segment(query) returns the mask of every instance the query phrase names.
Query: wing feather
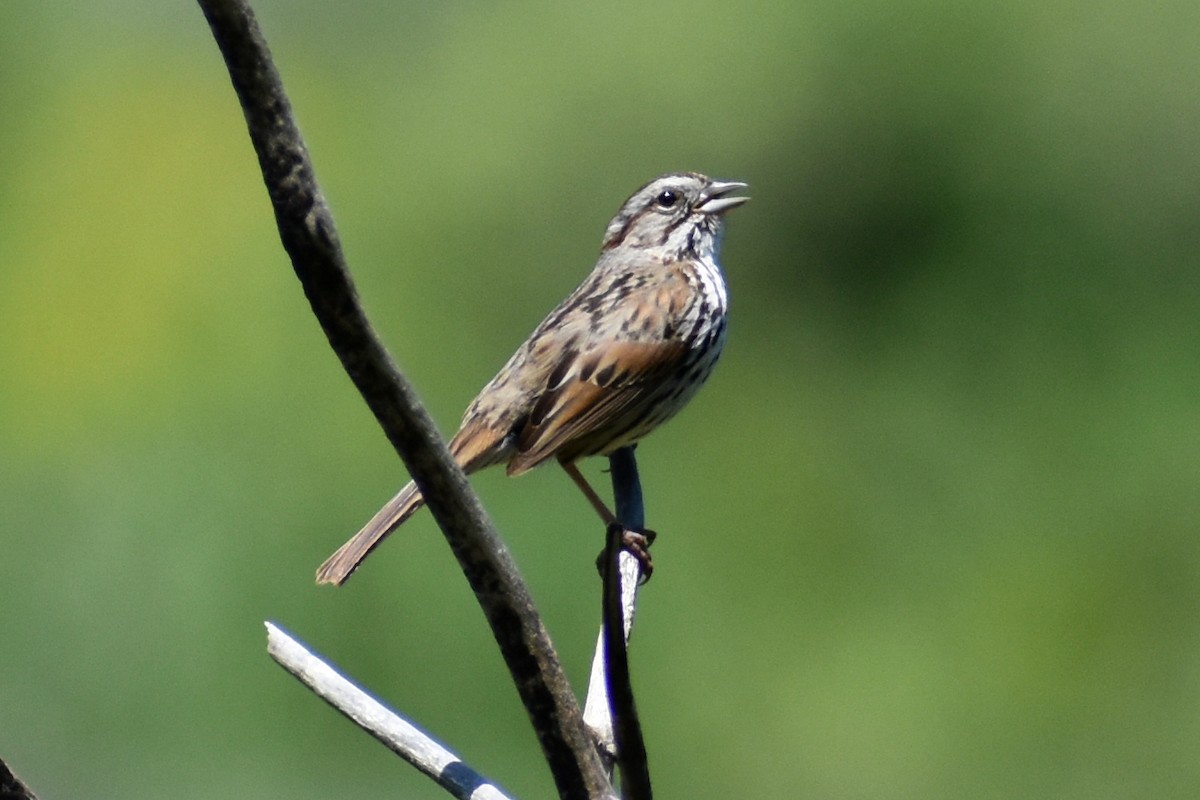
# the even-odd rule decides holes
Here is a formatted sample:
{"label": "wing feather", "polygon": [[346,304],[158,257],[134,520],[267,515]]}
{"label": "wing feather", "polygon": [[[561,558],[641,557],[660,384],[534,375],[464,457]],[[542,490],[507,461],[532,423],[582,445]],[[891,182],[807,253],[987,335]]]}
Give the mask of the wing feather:
{"label": "wing feather", "polygon": [[645,404],[651,400],[660,380],[678,369],[687,353],[684,345],[678,341],[660,342],[609,341],[598,343],[586,352],[572,355],[574,362],[565,370],[566,378],[554,389],[541,396],[516,438],[516,455],[509,461],[508,474],[515,475],[524,472],[556,454],[571,459],[594,452],[606,444],[604,435],[611,425],[615,429],[623,419],[637,416]]}

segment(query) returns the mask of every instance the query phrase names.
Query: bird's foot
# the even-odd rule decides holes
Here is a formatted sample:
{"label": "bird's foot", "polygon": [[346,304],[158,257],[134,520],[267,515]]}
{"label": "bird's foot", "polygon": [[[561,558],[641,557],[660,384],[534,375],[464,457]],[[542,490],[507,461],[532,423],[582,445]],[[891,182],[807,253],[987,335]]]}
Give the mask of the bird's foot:
{"label": "bird's foot", "polygon": [[[620,535],[620,547],[634,557],[638,562],[641,568],[641,583],[648,582],[654,569],[649,549],[657,536],[657,532],[646,529],[632,529],[626,528],[617,521],[608,526],[608,535]],[[597,558],[597,568],[603,576],[605,551],[602,551]]]}

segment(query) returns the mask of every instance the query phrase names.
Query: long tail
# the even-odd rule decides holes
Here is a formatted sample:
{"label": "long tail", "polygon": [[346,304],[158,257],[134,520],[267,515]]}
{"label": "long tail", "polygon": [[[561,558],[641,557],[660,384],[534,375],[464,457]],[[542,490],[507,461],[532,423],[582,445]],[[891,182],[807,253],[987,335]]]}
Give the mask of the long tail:
{"label": "long tail", "polygon": [[[369,554],[393,531],[424,505],[424,499],[414,483],[410,482],[366,523],[360,531],[344,544],[317,569],[316,578],[318,584],[342,585]],[[485,467],[505,461],[512,454],[503,426],[489,425],[487,418],[476,416],[466,419],[449,444],[450,451],[463,470],[469,475]]]}
{"label": "long tail", "polygon": [[319,567],[316,573],[317,584],[342,585],[359,565],[384,538],[424,505],[424,501],[415,484],[410,482],[366,523],[363,528],[344,544]]}

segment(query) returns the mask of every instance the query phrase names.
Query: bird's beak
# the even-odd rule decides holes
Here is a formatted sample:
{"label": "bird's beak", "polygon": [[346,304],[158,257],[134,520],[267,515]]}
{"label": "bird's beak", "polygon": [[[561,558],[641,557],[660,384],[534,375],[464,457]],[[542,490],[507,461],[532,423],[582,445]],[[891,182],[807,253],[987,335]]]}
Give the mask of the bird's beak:
{"label": "bird's beak", "polygon": [[745,203],[751,198],[743,196],[727,197],[731,193],[748,187],[746,183],[734,181],[711,181],[701,195],[701,203],[696,207],[697,211],[707,214],[719,214]]}

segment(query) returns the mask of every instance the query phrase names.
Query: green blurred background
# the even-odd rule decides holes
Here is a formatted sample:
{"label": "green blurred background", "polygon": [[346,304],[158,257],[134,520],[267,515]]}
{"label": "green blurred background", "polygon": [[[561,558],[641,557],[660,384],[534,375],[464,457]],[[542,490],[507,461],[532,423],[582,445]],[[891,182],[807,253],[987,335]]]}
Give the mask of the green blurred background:
{"label": "green blurred background", "polygon": [[[1200,8],[1197,4],[864,2],[352,4],[257,2],[369,312],[445,430],[526,333],[590,269],[606,221],[632,189],[665,170],[692,169],[750,182],[755,202],[731,215],[724,258],[733,298],[732,336],[720,369],[692,407],[639,450],[659,573],[644,593],[632,664],[660,797],[977,798],[1193,798],[1200,792],[1200,346],[1196,334],[1200,297]],[[553,794],[534,739],[473,600],[428,515],[421,515],[342,591],[314,587],[313,570],[406,476],[323,340],[285,259],[227,73],[195,5],[129,1],[88,4],[6,2],[0,9],[0,754],[44,797],[443,797],[442,792],[296,685],[265,656],[262,619],[277,619],[522,797]],[[524,569],[573,680],[584,684],[597,622],[596,524],[565,477],[548,468],[514,482],[492,473],[474,480]]]}

